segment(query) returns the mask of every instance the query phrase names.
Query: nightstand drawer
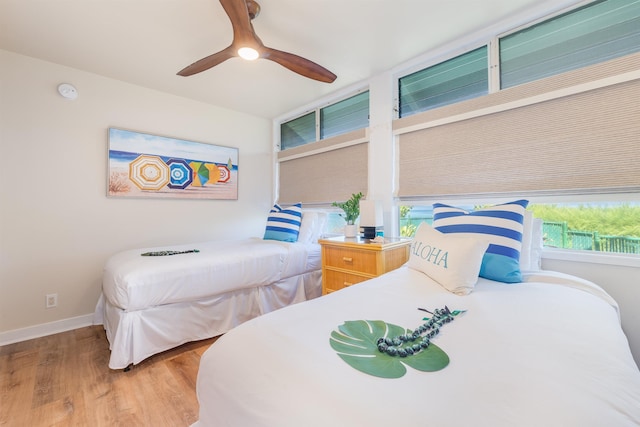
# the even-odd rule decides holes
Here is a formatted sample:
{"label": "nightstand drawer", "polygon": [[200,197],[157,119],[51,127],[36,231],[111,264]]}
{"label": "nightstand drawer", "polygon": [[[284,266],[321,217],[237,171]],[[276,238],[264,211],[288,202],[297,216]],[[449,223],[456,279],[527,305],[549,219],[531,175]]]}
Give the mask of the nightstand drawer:
{"label": "nightstand drawer", "polygon": [[376,268],[376,252],[368,250],[359,250],[351,248],[330,247],[326,247],[324,254],[326,258],[324,260],[325,266],[338,268],[367,274],[376,275],[377,273]]}
{"label": "nightstand drawer", "polygon": [[409,254],[410,239],[387,239],[381,242],[375,242],[358,238],[348,238],[340,236],[319,239],[322,249],[323,295],[342,289],[378,276],[399,267],[407,261]]}
{"label": "nightstand drawer", "polygon": [[330,270],[326,270],[324,278],[325,282],[325,290],[327,293],[339,290],[360,282],[364,281],[370,278],[347,273],[339,271]]}

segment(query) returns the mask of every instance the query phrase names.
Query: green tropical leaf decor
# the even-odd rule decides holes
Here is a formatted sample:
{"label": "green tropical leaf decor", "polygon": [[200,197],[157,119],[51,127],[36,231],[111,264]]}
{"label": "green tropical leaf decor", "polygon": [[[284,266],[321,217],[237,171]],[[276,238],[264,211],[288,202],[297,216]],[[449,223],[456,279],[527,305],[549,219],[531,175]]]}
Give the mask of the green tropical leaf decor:
{"label": "green tropical leaf decor", "polygon": [[377,341],[382,337],[393,337],[410,335],[413,331],[379,320],[356,320],[354,321],[346,321],[331,333],[330,342],[331,347],[336,351],[339,357],[352,367],[364,373],[383,378],[400,378],[407,372],[406,365],[420,371],[431,372],[441,370],[449,364],[449,357],[445,352],[434,344],[408,357],[401,357],[393,356],[379,350]]}

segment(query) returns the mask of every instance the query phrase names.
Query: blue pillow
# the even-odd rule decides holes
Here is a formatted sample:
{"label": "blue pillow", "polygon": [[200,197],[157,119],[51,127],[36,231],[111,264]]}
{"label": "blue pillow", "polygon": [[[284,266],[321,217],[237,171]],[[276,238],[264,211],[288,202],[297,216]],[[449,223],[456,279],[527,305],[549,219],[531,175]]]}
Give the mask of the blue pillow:
{"label": "blue pillow", "polygon": [[290,242],[296,242],[298,238],[301,223],[302,213],[302,208],[300,203],[299,203],[285,209],[281,208],[278,204],[274,205],[269,214],[264,237],[265,240],[276,240]]}
{"label": "blue pillow", "polygon": [[459,233],[465,235],[472,235],[481,236],[489,242],[489,246],[483,258],[479,275],[489,279],[509,283],[522,282],[522,277],[519,262],[524,225],[524,213],[528,204],[528,200],[519,200],[509,203],[487,207],[470,212],[462,209],[439,203],[433,204],[434,212],[433,228],[444,233]]}

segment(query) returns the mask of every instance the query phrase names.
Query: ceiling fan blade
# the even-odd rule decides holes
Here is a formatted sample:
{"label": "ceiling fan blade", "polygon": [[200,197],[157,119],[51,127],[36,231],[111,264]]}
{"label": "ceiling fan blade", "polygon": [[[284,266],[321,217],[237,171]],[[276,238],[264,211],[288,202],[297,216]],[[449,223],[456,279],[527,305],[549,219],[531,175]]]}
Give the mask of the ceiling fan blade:
{"label": "ceiling fan blade", "polygon": [[297,55],[275,49],[264,47],[261,53],[261,58],[268,59],[277,63],[292,71],[297,73],[305,77],[320,81],[322,82],[331,83],[338,77],[333,73],[325,68],[307,59],[301,57]]}
{"label": "ceiling fan blade", "polygon": [[237,56],[237,50],[240,45],[246,45],[248,41],[253,41],[252,46],[261,47],[261,43],[255,40],[253,28],[251,24],[247,5],[245,0],[219,0],[231,22],[234,34],[232,44],[225,49],[204,58],[186,67],[177,73],[179,76],[188,76],[202,72],[215,66],[231,58]]}
{"label": "ceiling fan blade", "polygon": [[227,60],[236,56],[235,50],[231,45],[223,50],[208,56],[197,61],[181,70],[177,74],[181,76],[188,76],[199,73],[215,66]]}
{"label": "ceiling fan blade", "polygon": [[247,5],[245,0],[220,0],[220,2],[228,16],[231,22],[233,30],[233,44],[238,45],[244,45],[248,42],[255,40],[253,36],[254,32],[252,26]]}

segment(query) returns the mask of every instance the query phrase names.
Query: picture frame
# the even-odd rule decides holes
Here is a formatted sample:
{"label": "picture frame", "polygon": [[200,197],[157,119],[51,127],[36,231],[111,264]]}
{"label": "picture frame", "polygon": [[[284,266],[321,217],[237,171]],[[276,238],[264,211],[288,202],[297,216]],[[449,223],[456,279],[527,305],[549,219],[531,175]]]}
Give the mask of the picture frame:
{"label": "picture frame", "polygon": [[222,200],[238,200],[238,171],[239,149],[235,148],[115,128],[108,128],[108,181],[107,196],[112,197],[167,198],[215,199]]}

